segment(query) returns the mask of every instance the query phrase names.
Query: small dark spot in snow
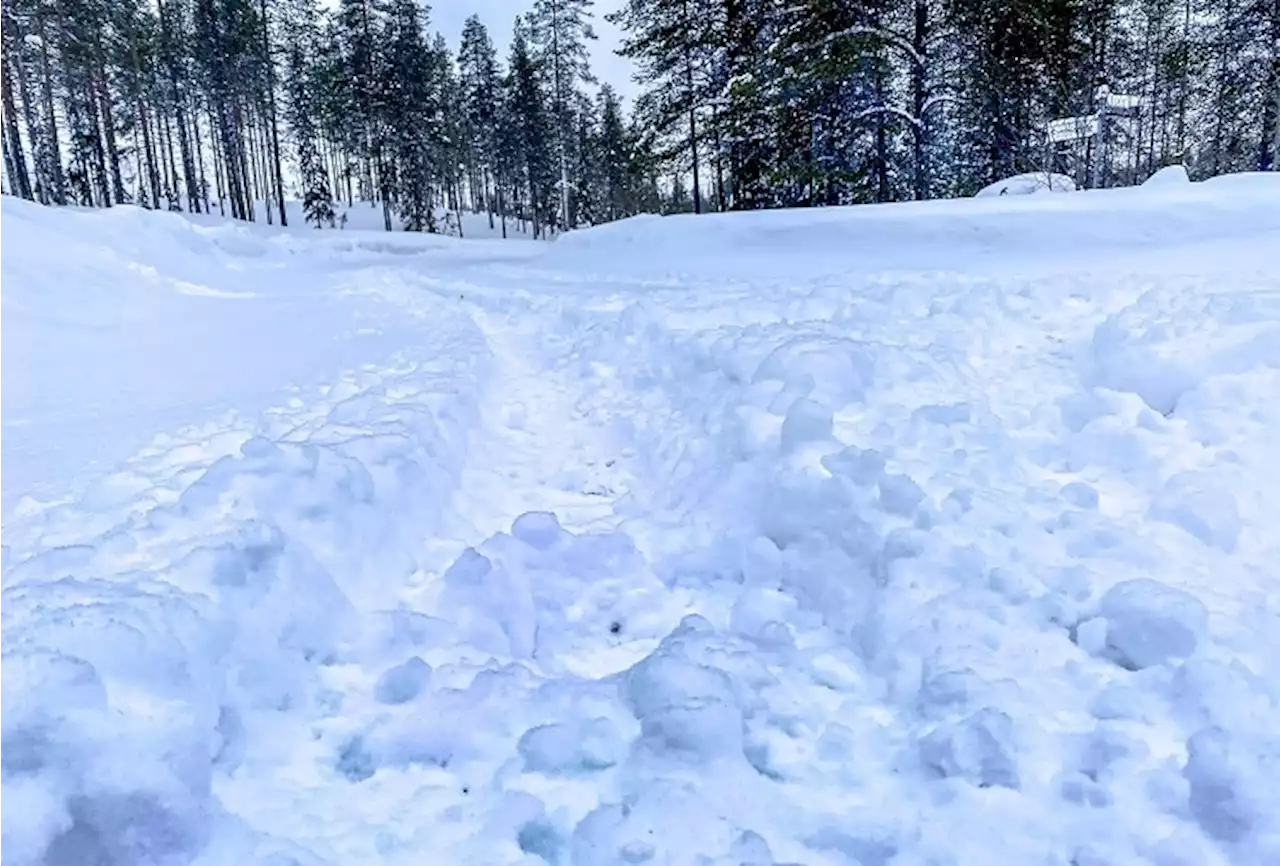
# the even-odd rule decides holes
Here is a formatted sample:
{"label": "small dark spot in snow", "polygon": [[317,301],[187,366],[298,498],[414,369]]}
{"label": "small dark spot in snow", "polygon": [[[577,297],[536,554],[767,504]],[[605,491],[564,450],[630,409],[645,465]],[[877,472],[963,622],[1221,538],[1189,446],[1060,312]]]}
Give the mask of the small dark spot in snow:
{"label": "small dark spot in snow", "polygon": [[622,627],[621,623],[617,621],[614,621],[610,623],[609,629],[611,633],[616,635],[620,633]]}
{"label": "small dark spot in snow", "polygon": [[463,786],[462,789],[462,793],[467,796],[470,792],[470,790],[469,786]]}
{"label": "small dark spot in snow", "polygon": [[615,459],[610,459],[605,462],[605,467],[613,467],[617,461]]}

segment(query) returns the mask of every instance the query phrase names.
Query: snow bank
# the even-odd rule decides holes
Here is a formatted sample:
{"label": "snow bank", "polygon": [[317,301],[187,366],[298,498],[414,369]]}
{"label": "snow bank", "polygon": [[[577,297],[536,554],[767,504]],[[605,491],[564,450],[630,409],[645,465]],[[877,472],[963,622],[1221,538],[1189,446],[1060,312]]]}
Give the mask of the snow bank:
{"label": "snow bank", "polygon": [[388,359],[403,345],[435,339],[423,317],[406,317],[400,306],[377,301],[378,296],[402,295],[415,279],[389,270],[365,272],[356,281],[353,267],[395,244],[429,262],[493,257],[503,245],[393,238],[355,232],[324,234],[325,243],[241,224],[196,225],[178,216],[125,207],[93,212],[57,211],[5,196],[4,213],[3,301],[4,511],[8,515],[17,504],[15,492],[51,496],[50,481],[83,480],[138,452],[157,434],[233,411],[251,417],[360,365]]}
{"label": "snow bank", "polygon": [[1032,172],[1017,175],[995,182],[983,188],[974,194],[974,198],[981,198],[1011,195],[1025,195],[1032,194],[1074,192],[1077,188],[1073,179],[1066,175],[1049,172]]}
{"label": "snow bank", "polygon": [[[360,633],[365,605],[388,605],[424,565],[423,538],[438,526],[463,461],[489,359],[485,342],[469,317],[424,295],[418,320],[400,309],[400,325],[373,299],[334,310],[379,326],[373,364],[357,365],[300,399],[230,426],[218,421],[159,436],[141,453],[92,481],[71,503],[41,504],[28,499],[5,524],[4,619],[4,840],[6,863],[184,863],[236,836],[214,793],[215,776],[249,760],[281,714],[326,712],[322,668],[341,663]],[[227,228],[207,232],[176,219],[128,211],[86,215],[47,212],[6,202],[5,309],[5,485],[22,490],[9,425],[12,415],[33,408],[44,376],[72,389],[60,407],[74,410],[79,396],[101,398],[99,375],[139,389],[138,410],[168,399],[166,387],[215,391],[234,382],[255,386],[256,373],[285,377],[309,359],[325,359],[317,375],[354,358],[339,341],[342,329],[280,339],[290,328],[332,326],[336,317],[307,318],[325,305],[297,301],[305,283],[269,288],[261,273],[240,296],[185,290],[184,274],[225,278],[270,244]],[[66,378],[42,366],[65,350],[67,364],[103,365]],[[246,862],[256,843],[249,837],[226,862]],[[281,364],[264,370],[255,365],[267,352]],[[394,682],[384,689],[400,697],[409,686]],[[255,347],[252,329],[273,326]],[[198,365],[218,378],[184,375]],[[150,381],[137,360],[166,378]],[[237,253],[220,253],[228,237],[237,243]],[[263,304],[256,320],[242,305]],[[133,334],[152,342],[129,346]],[[34,353],[29,341],[50,341]],[[132,403],[131,390],[113,398]]]}
{"label": "snow bank", "polygon": [[1069,195],[1009,195],[973,199],[851,207],[634,218],[561,236],[542,261],[562,269],[583,269],[597,276],[614,275],[676,283],[693,279],[732,279],[750,284],[764,279],[782,281],[795,274],[830,276],[877,269],[984,269],[1052,262],[1062,267],[1085,265],[1091,257],[1159,246],[1171,249],[1212,239],[1277,231],[1280,219],[1271,204],[1280,194],[1280,178],[1273,173],[1229,176],[1204,183],[1090,191]]}

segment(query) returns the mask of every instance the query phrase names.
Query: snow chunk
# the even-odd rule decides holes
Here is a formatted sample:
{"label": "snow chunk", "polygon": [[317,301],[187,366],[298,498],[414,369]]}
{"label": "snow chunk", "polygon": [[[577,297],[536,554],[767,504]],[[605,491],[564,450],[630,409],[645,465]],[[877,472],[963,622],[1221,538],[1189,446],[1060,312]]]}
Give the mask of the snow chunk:
{"label": "snow chunk", "polygon": [[796,599],[780,591],[759,587],[752,587],[745,590],[735,602],[730,615],[730,630],[744,637],[755,639],[768,639],[775,636],[775,630],[766,627],[783,625],[794,615],[798,608]]}
{"label": "snow chunk", "polygon": [[886,463],[884,456],[878,452],[870,449],[864,450],[854,446],[848,446],[840,452],[822,457],[822,465],[834,475],[846,477],[860,486],[869,486],[878,482],[884,474]]}
{"label": "snow chunk", "polygon": [[795,401],[788,410],[781,429],[781,446],[784,451],[792,451],[804,442],[828,440],[831,436],[833,429],[833,418],[831,410],[819,402],[804,397]]}
{"label": "snow chunk", "polygon": [[[1250,767],[1256,768],[1257,760],[1243,754],[1226,731],[1216,726],[1200,730],[1188,740],[1188,760],[1182,774],[1189,784],[1189,807],[1197,822],[1207,835],[1222,842],[1235,843],[1242,841],[1251,833],[1260,816],[1259,809],[1271,800],[1274,793],[1274,778],[1253,792],[1247,784]],[[1252,794],[1261,795],[1261,799],[1255,798]]]}
{"label": "snow chunk", "polygon": [[1204,543],[1230,553],[1235,551],[1243,525],[1234,495],[1216,485],[1203,473],[1183,472],[1172,477],[1152,503],[1149,516],[1180,527]]}
{"label": "snow chunk", "polygon": [[886,512],[906,517],[912,517],[926,497],[923,490],[910,476],[889,474],[879,478],[879,497],[881,506]]}
{"label": "snow chunk", "polygon": [[374,696],[379,703],[388,704],[401,704],[414,700],[429,684],[433,670],[422,658],[414,656],[401,664],[389,669],[382,674],[375,685]]}
{"label": "snow chunk", "polygon": [[676,647],[661,647],[634,667],[625,680],[625,698],[641,725],[642,739],[654,752],[700,761],[726,755],[741,755],[743,748],[743,717],[730,678],[723,671],[695,663],[679,655]]}
{"label": "snow chunk", "polygon": [[564,534],[556,515],[546,512],[527,512],[516,518],[512,525],[512,536],[538,550],[549,550]]}
{"label": "snow chunk", "polygon": [[[589,813],[579,822],[572,835],[569,862],[574,866],[627,866],[631,864],[682,864],[707,863],[755,866],[766,849],[753,839],[742,840],[743,835],[726,816],[723,804],[740,796],[699,790],[700,786],[677,780],[657,779],[640,784],[620,803],[603,804]],[[742,852],[742,859],[719,859],[732,852]],[[773,866],[771,856],[764,865]]]}
{"label": "snow chunk", "polygon": [[1119,583],[1105,594],[1100,603],[1100,613],[1107,621],[1106,646],[1120,664],[1130,669],[1138,670],[1189,657],[1207,632],[1208,612],[1203,603],[1192,595],[1147,578],[1140,578]]}
{"label": "snow chunk", "polygon": [[771,850],[766,840],[759,834],[753,831],[745,831],[734,842],[729,853],[731,861],[742,866],[773,866],[775,861]]}
{"label": "snow chunk", "polygon": [[962,720],[942,725],[921,739],[919,746],[921,758],[925,766],[943,778],[962,778],[979,787],[997,786],[1015,789],[1021,787],[1014,756],[1013,723],[1007,714],[988,707]]}
{"label": "snow chunk", "polygon": [[516,746],[528,770],[550,774],[565,775],[596,771],[615,765],[621,758],[625,750],[623,739],[615,724],[607,718],[599,717],[594,719],[552,723],[528,729]]}
{"label": "snow chunk", "polygon": [[753,379],[755,383],[775,381],[784,383],[784,389],[801,397],[808,397],[836,410],[862,400],[874,372],[874,357],[863,344],[851,340],[813,336],[800,336],[783,342],[758,365]]}
{"label": "snow chunk", "polygon": [[1097,509],[1099,502],[1099,495],[1097,489],[1091,485],[1080,481],[1073,481],[1063,486],[1060,492],[1063,499],[1079,508],[1093,510]]}

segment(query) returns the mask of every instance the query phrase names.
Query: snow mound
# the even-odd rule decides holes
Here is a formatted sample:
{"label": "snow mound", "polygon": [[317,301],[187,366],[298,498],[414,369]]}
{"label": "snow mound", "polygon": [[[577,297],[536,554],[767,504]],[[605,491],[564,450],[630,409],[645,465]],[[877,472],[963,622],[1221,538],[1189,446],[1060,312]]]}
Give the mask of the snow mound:
{"label": "snow mound", "polygon": [[974,194],[975,199],[998,196],[1049,193],[1074,192],[1077,188],[1073,179],[1066,175],[1048,172],[1032,172],[1012,176],[988,185]]}
{"label": "snow mound", "polygon": [[1142,183],[1143,187],[1179,186],[1191,182],[1185,166],[1178,164],[1163,167],[1155,172]]}
{"label": "snow mound", "polygon": [[[767,321],[779,314],[794,321],[809,318],[814,304],[789,288],[799,275],[849,287],[850,275],[885,270],[898,272],[1000,270],[1039,268],[1051,262],[1057,270],[1087,267],[1090,257],[1166,248],[1172,255],[1185,245],[1278,231],[1280,220],[1272,203],[1280,193],[1280,177],[1273,173],[1248,173],[1196,183],[1085,191],[1069,195],[1032,194],[984,195],[978,198],[861,206],[674,216],[623,221],[560,236],[537,261],[539,266],[594,284],[649,281],[648,291],[686,287],[695,282],[736,285],[735,302],[715,312],[719,319]],[[788,306],[776,307],[743,287],[766,285],[771,296],[792,298]],[[756,297],[761,301],[758,314],[752,307]]]}

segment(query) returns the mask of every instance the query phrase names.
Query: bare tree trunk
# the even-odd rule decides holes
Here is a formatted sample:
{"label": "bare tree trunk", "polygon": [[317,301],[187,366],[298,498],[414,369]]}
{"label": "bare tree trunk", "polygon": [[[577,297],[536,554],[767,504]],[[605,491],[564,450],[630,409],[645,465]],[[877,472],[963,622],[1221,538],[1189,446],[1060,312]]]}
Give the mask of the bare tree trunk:
{"label": "bare tree trunk", "polygon": [[170,159],[166,159],[166,141],[164,135],[164,113],[162,108],[155,113],[155,127],[154,138],[160,167],[162,190],[165,196],[165,208],[169,207],[169,196],[173,195],[173,179],[170,174],[171,152]]}
{"label": "bare tree trunk", "polygon": [[[44,111],[41,146],[45,153],[49,171],[51,189],[49,193],[49,202],[60,205],[66,203],[66,182],[63,172],[53,93],[52,71],[48,51],[48,36],[43,13],[43,4],[36,4],[37,34],[39,38],[42,86],[42,100]],[[33,151],[36,144],[33,139]]]}
{"label": "bare tree trunk", "polygon": [[912,131],[913,171],[913,192],[916,200],[925,200],[929,193],[929,169],[927,163],[926,137],[927,129],[925,116],[927,103],[927,87],[925,61],[929,32],[929,13],[928,0],[915,0],[914,5],[912,46],[916,55],[912,59],[911,81],[913,113],[916,121]]}
{"label": "bare tree trunk", "polygon": [[[491,185],[495,185],[492,171],[486,166],[483,177],[485,206],[488,216],[489,227],[491,231],[494,229],[494,209],[493,190]],[[498,208],[502,206],[499,198]]]}
{"label": "bare tree trunk", "polygon": [[217,109],[218,139],[227,196],[231,205],[231,214],[233,219],[248,220],[249,216],[244,207],[245,195],[241,170],[241,161],[236,144],[236,138],[238,125],[232,115],[234,110],[224,102]]}
{"label": "bare tree trunk", "polygon": [[217,125],[210,110],[210,118],[212,157],[220,216],[226,217],[225,202],[228,192],[225,170],[225,161],[222,150],[220,135],[216,134]]}
{"label": "bare tree trunk", "polygon": [[[141,153],[139,168],[139,174],[144,176],[146,180],[145,186],[150,193],[150,207],[156,210],[159,206],[159,184],[144,95],[143,67],[138,49],[136,30],[130,29],[129,46],[131,65],[130,73],[133,92],[134,143]],[[140,148],[138,141],[139,130],[143,139]],[[145,200],[140,192],[140,197],[146,207]]]}
{"label": "bare tree trunk", "polygon": [[1182,33],[1183,63],[1179,92],[1176,134],[1179,160],[1185,164],[1187,145],[1186,137],[1189,94],[1190,32],[1190,23],[1192,12],[1192,0],[1184,0],[1184,12]]}
{"label": "bare tree trunk", "polygon": [[496,184],[497,204],[500,214],[502,238],[507,239],[507,220],[505,204],[503,200],[503,188],[500,182]]}
{"label": "bare tree trunk", "polygon": [[32,188],[17,122],[12,82],[12,66],[9,54],[9,42],[7,37],[4,42],[3,75],[0,85],[2,92],[2,106],[6,147],[6,167],[10,174],[10,187],[14,194],[29,200],[33,198]]}
{"label": "bare tree trunk", "polygon": [[[189,139],[186,117],[186,96],[179,73],[171,58],[167,58],[166,67],[174,101],[175,117],[178,129],[179,149],[181,154],[183,170],[183,179],[189,210],[198,213],[203,211],[199,205],[195,174],[192,156],[192,143]],[[168,17],[164,0],[157,0],[157,8],[162,32],[167,35],[169,31]],[[179,195],[179,189],[173,190],[175,196]]]}
{"label": "bare tree trunk", "polygon": [[228,177],[238,213],[237,218],[247,221],[255,221],[252,184],[247,157],[243,118],[240,105],[232,97],[228,110],[227,136],[224,145],[227,161]]}
{"label": "bare tree trunk", "polygon": [[[714,166],[716,182],[716,210],[722,212],[726,210],[722,152],[721,123],[719,113],[713,106],[712,115],[712,122],[714,138]],[[611,189],[610,198],[610,207],[611,219],[617,219],[615,204],[616,198]]]}
{"label": "bare tree trunk", "polygon": [[120,166],[120,158],[116,138],[116,129],[112,105],[106,75],[106,65],[99,32],[95,30],[93,44],[95,67],[93,76],[98,100],[102,116],[107,159],[112,189],[116,202],[123,202],[126,198]]}
{"label": "bare tree trunk", "polygon": [[266,0],[260,0],[260,8],[262,20],[262,35],[264,59],[266,64],[266,84],[272,156],[274,167],[274,178],[276,190],[276,200],[279,212],[281,226],[287,226],[280,148],[274,87],[274,64],[270,51],[268,24],[268,16]]}
{"label": "bare tree trunk", "polygon": [[273,225],[272,208],[273,191],[270,179],[268,162],[269,158],[266,130],[261,110],[256,110],[252,117],[249,130],[257,169],[257,182],[259,186],[264,206],[265,221],[269,225]]}
{"label": "bare tree trunk", "polygon": [[202,211],[209,212],[208,187],[204,164],[203,153],[204,146],[199,123],[200,113],[197,106],[193,104],[191,114],[193,153],[195,162],[197,191]]}
{"label": "bare tree trunk", "polygon": [[159,209],[160,184],[154,148],[151,133],[149,119],[144,102],[140,98],[135,109],[136,123],[141,129],[143,142],[143,155],[147,184],[149,189],[152,209]]}
{"label": "bare tree trunk", "polygon": [[[696,115],[697,102],[693,76],[692,49],[686,45],[684,54],[687,95],[689,102],[689,127],[694,209],[695,214],[701,214],[701,196]],[[682,0],[683,17],[687,28],[692,27],[687,0]],[[685,33],[692,32],[689,28]]]}
{"label": "bare tree trunk", "polygon": [[168,189],[169,194],[173,196],[172,202],[176,203],[180,201],[181,191],[179,185],[178,171],[173,144],[173,135],[170,125],[170,119],[166,113],[161,115],[164,144],[168,165],[168,174],[170,181]]}

